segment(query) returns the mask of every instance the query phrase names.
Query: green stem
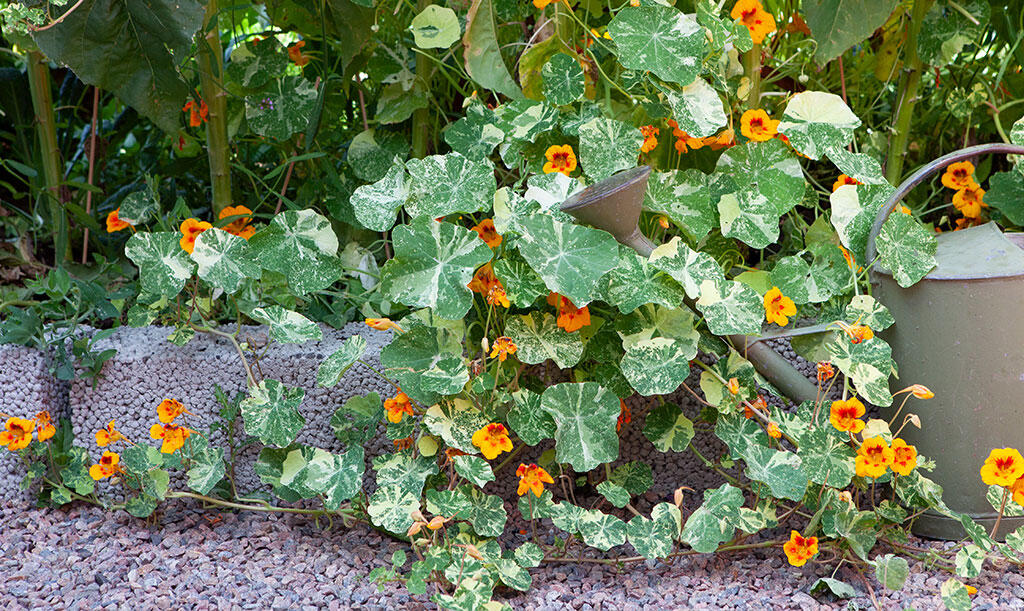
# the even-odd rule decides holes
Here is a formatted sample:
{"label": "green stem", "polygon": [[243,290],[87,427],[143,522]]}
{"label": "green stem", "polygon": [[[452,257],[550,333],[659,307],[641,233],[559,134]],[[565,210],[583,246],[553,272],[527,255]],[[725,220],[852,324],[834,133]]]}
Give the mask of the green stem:
{"label": "green stem", "polygon": [[223,67],[223,53],[220,38],[219,27],[216,20],[219,9],[217,0],[209,0],[205,11],[203,28],[204,36],[198,50],[199,77],[202,95],[209,111],[206,124],[207,154],[209,162],[212,192],[212,206],[214,215],[219,215],[221,211],[232,204],[230,165],[230,152],[227,129],[227,97],[222,83]]}
{"label": "green stem", "polygon": [[932,0],[914,0],[910,21],[907,27],[907,39],[905,45],[905,62],[898,89],[899,95],[898,103],[894,113],[893,133],[890,140],[889,153],[886,165],[886,179],[892,184],[897,184],[901,179],[910,137],[911,124],[915,107],[918,100],[918,92],[922,73],[924,66],[918,54],[917,43],[924,17],[930,7]]}
{"label": "green stem", "polygon": [[40,156],[43,168],[43,185],[42,194],[46,201],[52,223],[55,254],[55,264],[62,260],[69,260],[72,256],[67,234],[67,220],[59,199],[58,191],[62,176],[60,153],[57,141],[54,110],[48,61],[40,51],[31,51],[27,57],[27,71],[34,112],[37,123],[36,128],[40,149]]}
{"label": "green stem", "polygon": [[[427,154],[430,134],[429,111],[426,107],[415,110],[412,117],[412,157],[417,158],[424,158]],[[433,69],[429,62],[425,61],[421,58],[417,58],[415,74],[418,86],[422,86],[424,91],[430,91]],[[417,12],[420,13],[432,4],[431,0],[417,0]]]}
{"label": "green stem", "polygon": [[745,68],[750,84],[747,100],[747,105],[748,109],[755,109],[759,108],[761,88],[761,44],[754,44],[751,50],[746,53],[744,59]]}

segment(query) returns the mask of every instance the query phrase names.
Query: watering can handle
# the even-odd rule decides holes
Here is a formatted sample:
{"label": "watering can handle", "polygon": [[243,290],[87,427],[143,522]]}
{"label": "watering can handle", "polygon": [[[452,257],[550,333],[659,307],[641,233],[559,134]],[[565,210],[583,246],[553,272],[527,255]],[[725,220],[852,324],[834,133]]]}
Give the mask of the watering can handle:
{"label": "watering can handle", "polygon": [[1001,143],[990,143],[963,148],[938,158],[922,167],[905,180],[879,210],[869,234],[866,251],[866,261],[870,264],[876,259],[876,239],[886,219],[905,196],[915,187],[937,171],[952,163],[970,158],[982,154],[1004,153],[1024,155],[1024,146]]}

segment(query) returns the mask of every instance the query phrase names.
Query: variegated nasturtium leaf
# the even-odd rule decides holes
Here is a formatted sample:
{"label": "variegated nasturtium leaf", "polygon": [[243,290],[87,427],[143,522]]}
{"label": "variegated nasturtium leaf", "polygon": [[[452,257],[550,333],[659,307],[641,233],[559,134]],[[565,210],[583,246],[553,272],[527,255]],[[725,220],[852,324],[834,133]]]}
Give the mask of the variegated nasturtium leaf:
{"label": "variegated nasturtium leaf", "polygon": [[723,194],[717,204],[720,221],[720,228],[723,236],[739,239],[752,247],[760,249],[775,243],[779,236],[780,230],[779,221],[781,216],[774,205],[758,191],[751,189],[744,189],[735,192]]}
{"label": "variegated nasturtium leaf", "polygon": [[701,286],[700,292],[701,296],[697,303],[698,308],[704,316],[709,329],[716,335],[742,334],[749,335],[756,334],[760,332],[765,313],[762,299],[750,286],[734,281],[705,281]]}
{"label": "variegated nasturtium leaf", "polygon": [[544,552],[537,544],[530,542],[526,542],[515,549],[514,558],[519,565],[525,568],[533,568],[539,566],[542,561],[544,556]]}
{"label": "variegated nasturtium leaf", "polygon": [[989,179],[989,188],[984,196],[984,201],[993,208],[1001,212],[1016,225],[1024,225],[1024,176],[1019,170],[1015,169],[1007,172],[998,172],[991,175]]}
{"label": "variegated nasturtium leaf", "polygon": [[346,159],[356,177],[363,181],[372,183],[381,180],[395,164],[402,165],[401,161],[405,159],[408,154],[410,146],[404,135],[400,133],[371,128],[359,133],[352,139],[347,152]]}
{"label": "variegated nasturtium leaf", "polygon": [[666,272],[682,285],[687,295],[691,298],[697,298],[701,293],[701,286],[707,281],[715,283],[725,282],[725,277],[720,266],[710,255],[690,249],[680,237],[676,236],[670,241],[655,248],[649,258],[650,264],[656,268]]}
{"label": "variegated nasturtium leaf", "polygon": [[819,253],[809,265],[801,254],[780,258],[770,274],[770,284],[779,288],[783,295],[793,300],[796,304],[813,303],[821,303],[840,293],[851,281],[850,271],[840,250],[835,245],[825,244],[817,248]]}
{"label": "variegated nasturtium leaf", "polygon": [[686,450],[695,434],[693,424],[683,413],[679,407],[671,403],[663,403],[653,409],[647,414],[643,430],[645,437],[661,452],[673,451],[682,452]]}
{"label": "variegated nasturtium leaf", "polygon": [[251,313],[252,318],[269,326],[269,335],[271,340],[281,343],[303,343],[307,341],[320,341],[323,337],[322,331],[318,325],[299,313],[289,310],[277,305],[273,305],[262,308],[255,308]]}
{"label": "variegated nasturtium leaf", "polygon": [[622,487],[609,481],[604,481],[597,485],[596,489],[609,503],[618,508],[623,508],[630,502],[630,494]]}
{"label": "variegated nasturtium leaf", "polygon": [[554,437],[556,429],[556,425],[550,414],[541,408],[541,395],[525,388],[512,393],[513,405],[509,411],[507,417],[508,424],[524,443],[531,446],[535,445],[542,440]]}
{"label": "variegated nasturtium leaf", "polygon": [[171,298],[177,295],[192,276],[194,264],[179,243],[182,236],[177,232],[137,232],[131,236],[125,245],[125,255],[139,267],[142,290],[146,293]]}
{"label": "variegated nasturtium leaf", "polygon": [[580,517],[578,525],[579,531],[587,545],[594,547],[603,551],[607,551],[611,548],[625,543],[627,532],[626,523],[617,517],[606,514],[598,510],[588,510]]}
{"label": "variegated nasturtium leaf", "polygon": [[884,185],[843,185],[830,195],[831,211],[830,221],[838,234],[841,242],[860,264],[864,262],[867,241],[870,229],[881,207],[896,189],[885,183]]}
{"label": "variegated nasturtium leaf", "polygon": [[370,498],[367,510],[373,523],[391,532],[404,534],[413,523],[412,512],[420,508],[420,502],[418,497],[410,492],[397,486],[385,486],[377,489]]}
{"label": "variegated nasturtium leaf", "polygon": [[[707,401],[718,408],[724,414],[732,414],[743,400],[753,401],[757,393],[756,372],[752,364],[735,351],[731,351],[728,357],[720,359],[711,366],[711,371],[702,371],[699,383]],[[740,387],[735,394],[728,390],[721,380],[728,381],[735,377]],[[719,425],[726,419],[719,417]],[[728,444],[729,440],[723,437]]]}
{"label": "variegated nasturtium leaf", "polygon": [[338,440],[346,444],[362,444],[375,436],[377,424],[381,421],[383,414],[382,403],[379,395],[375,391],[363,396],[356,396],[349,399],[335,411],[330,420],[330,426]]}
{"label": "variegated nasturtium leaf", "polygon": [[415,45],[421,48],[430,48],[447,49],[461,37],[461,30],[458,17],[452,9],[432,4],[428,6],[412,19],[409,29],[413,32]]}
{"label": "variegated nasturtium leaf", "polygon": [[480,450],[472,444],[472,435],[489,423],[488,418],[469,401],[457,398],[451,401],[446,401],[428,408],[424,420],[424,424],[430,432],[441,437],[446,444],[461,451],[476,454]]}
{"label": "variegated nasturtium leaf", "polygon": [[597,117],[580,126],[579,131],[580,146],[579,161],[584,173],[595,181],[603,180],[621,170],[636,167],[643,137],[639,129],[621,121],[604,117]]}
{"label": "variegated nasturtium leaf", "polygon": [[720,157],[716,166],[718,173],[724,176],[716,188],[720,196],[741,191],[753,191],[762,195],[773,208],[778,216],[784,215],[797,204],[802,201],[806,185],[800,163],[781,141],[773,139],[767,142],[749,142],[729,149]]}
{"label": "variegated nasturtium leaf", "polygon": [[724,483],[720,488],[705,490],[703,504],[690,515],[681,533],[681,539],[699,553],[713,553],[720,544],[732,538],[736,528],[735,523],[739,518],[739,510],[745,500],[740,489]]}
{"label": "variegated nasturtium leaf", "polygon": [[376,183],[357,187],[349,199],[356,220],[364,227],[374,231],[387,231],[394,225],[399,208],[404,205],[409,196],[409,186],[404,164],[396,161]]}
{"label": "variegated nasturtium leaf", "polygon": [[296,480],[295,476],[309,461],[312,457],[315,449],[304,445],[290,445],[285,448],[278,448],[266,447],[261,450],[254,466],[255,472],[263,482],[272,486],[274,494],[284,500],[291,502],[315,496],[315,492],[306,488],[303,479]]}
{"label": "variegated nasturtium leaf", "polygon": [[423,456],[414,457],[410,451],[403,451],[392,454],[379,456],[373,459],[373,464],[378,486],[393,486],[411,492],[419,496],[428,477],[438,472],[436,460]]}
{"label": "variegated nasturtium leaf", "polygon": [[852,153],[841,147],[828,150],[827,154],[830,160],[834,163],[841,173],[845,174],[864,184],[888,184],[885,178],[878,160],[866,153]]}
{"label": "variegated nasturtium leaf", "polygon": [[879,258],[877,265],[890,271],[900,286],[906,288],[916,283],[936,266],[937,241],[934,233],[927,230],[910,215],[897,212],[890,215],[883,225],[877,239],[877,247]]}
{"label": "variegated nasturtium leaf", "polygon": [[883,330],[895,324],[895,320],[887,308],[871,296],[867,295],[857,295],[852,298],[845,311],[844,318],[848,321],[857,321],[861,324],[867,326],[875,332]]}
{"label": "variegated nasturtium leaf", "polygon": [[156,213],[159,207],[159,198],[148,185],[147,187],[129,194],[125,196],[117,210],[117,215],[119,219],[137,226],[143,223]]}
{"label": "variegated nasturtium leaf", "polygon": [[617,330],[622,338],[625,353],[619,365],[623,374],[637,392],[645,396],[668,394],[675,391],[689,374],[689,361],[696,356],[699,333],[695,330],[695,315],[686,307],[673,309],[649,305],[618,321]]}
{"label": "variegated nasturtium leaf", "polygon": [[511,558],[497,558],[494,563],[494,569],[502,583],[518,591],[525,592],[529,590],[532,584],[532,578],[529,572],[520,566],[516,561]]}
{"label": "variegated nasturtium leaf", "polygon": [[802,499],[808,485],[808,476],[802,468],[802,462],[799,456],[792,452],[775,450],[756,443],[748,443],[741,452],[743,460],[746,464],[745,474],[752,480],[766,484],[775,498],[783,498],[798,501]]}
{"label": "variegated nasturtium leaf", "polygon": [[248,396],[240,404],[246,433],[255,436],[264,444],[279,447],[285,447],[292,443],[305,424],[305,419],[297,410],[303,399],[305,391],[301,388],[288,387],[276,380],[263,380],[254,387],[250,387]]}
{"label": "variegated nasturtium leaf", "polygon": [[206,444],[199,450],[193,449],[191,466],[187,473],[189,488],[200,494],[207,494],[219,482],[225,477],[226,471],[223,448],[211,448]]}
{"label": "variegated nasturtium leaf", "polygon": [[673,118],[677,121],[679,129],[693,137],[702,138],[714,135],[728,123],[722,101],[717,91],[702,78],[696,78],[693,82],[683,87],[678,91],[671,88],[658,86],[659,90],[663,93],[672,109]]}
{"label": "variegated nasturtium leaf", "polygon": [[979,40],[985,31],[991,15],[991,5],[983,0],[967,0],[959,2],[955,9],[949,2],[938,2],[932,5],[921,26],[918,38],[918,52],[925,65],[942,67],[950,63],[966,46]]}
{"label": "variegated nasturtium leaf", "polygon": [[493,152],[494,148],[504,140],[505,134],[496,124],[496,119],[493,111],[481,103],[470,104],[466,111],[465,116],[451,124],[443,133],[444,140],[453,150],[472,160],[483,161]]}
{"label": "variegated nasturtium leaf", "polygon": [[526,99],[511,101],[498,107],[495,111],[495,115],[498,121],[497,127],[504,132],[508,140],[533,142],[538,136],[551,130],[558,123],[559,113],[556,107],[544,103]]}
{"label": "variegated nasturtium leaf", "polygon": [[431,307],[440,318],[458,320],[465,316],[472,304],[472,294],[467,286],[476,268],[490,260],[494,254],[475,232],[450,223],[436,222],[433,218],[421,217],[408,224],[396,227],[392,233],[396,256],[384,265],[381,276],[382,289],[391,299],[409,306]]}
{"label": "variegated nasturtium leaf", "polygon": [[698,76],[704,58],[705,34],[694,15],[687,15],[672,7],[659,5],[623,8],[608,25],[608,30],[617,48],[620,62],[628,69],[652,72],[660,78],[682,85],[688,85]]}
{"label": "variegated nasturtium leaf", "polygon": [[247,88],[260,88],[267,84],[272,78],[276,78],[285,73],[288,65],[288,56],[282,45],[273,36],[259,40],[254,39],[236,47],[232,50],[229,61],[225,67],[225,74],[228,79]]}
{"label": "variegated nasturtium leaf", "polygon": [[464,455],[453,457],[454,468],[458,474],[477,486],[482,487],[487,483],[496,480],[491,466],[484,459],[476,456]]}
{"label": "variegated nasturtium leaf", "polygon": [[681,512],[675,505],[667,503],[660,503],[652,509],[651,518],[636,516],[627,523],[627,535],[629,541],[640,555],[649,559],[666,558],[673,548],[675,541],[681,533]]}
{"label": "variegated nasturtium leaf", "polygon": [[294,134],[305,132],[316,105],[317,93],[310,81],[296,75],[278,76],[268,82],[268,86],[245,99],[245,113],[248,126],[257,134],[279,140],[286,140]]}
{"label": "variegated nasturtium leaf", "polygon": [[785,135],[796,150],[813,159],[817,160],[833,149],[843,148],[852,142],[855,129],[861,125],[860,119],[855,115],[841,98],[835,94],[817,91],[805,91],[796,94],[790,99],[778,128],[779,132]]}
{"label": "variegated nasturtium leaf", "polygon": [[469,213],[486,210],[492,201],[496,188],[493,166],[489,160],[473,161],[456,152],[443,155],[435,155],[420,159],[412,159],[405,163],[409,176],[409,195],[405,208],[412,217],[428,217],[433,219],[457,212]]}
{"label": "variegated nasturtium leaf", "polygon": [[893,591],[900,590],[904,585],[909,574],[909,563],[903,558],[892,554],[878,555],[872,562],[874,565],[876,578],[888,589]]}
{"label": "variegated nasturtium leaf", "polygon": [[968,611],[973,608],[970,594],[965,585],[960,581],[954,577],[950,577],[940,586],[940,595],[945,608],[951,611]]}
{"label": "variegated nasturtium leaf", "polygon": [[343,502],[347,501],[361,491],[365,466],[365,452],[362,446],[355,445],[341,455],[333,454],[317,448],[305,469],[306,486],[323,496],[325,507],[330,510],[337,510]]}
{"label": "variegated nasturtium leaf", "polygon": [[584,186],[578,178],[567,176],[559,172],[544,174],[534,174],[527,179],[527,188],[524,194],[524,199],[538,203],[541,211],[552,216],[558,220],[572,222],[572,217],[565,213],[560,211],[560,205],[572,195],[582,190]]}
{"label": "variegated nasturtium leaf", "polygon": [[639,495],[645,493],[653,483],[653,474],[651,468],[647,463],[640,461],[633,461],[622,464],[613,471],[607,480],[621,487],[633,496]]}
{"label": "variegated nasturtium leaf", "polygon": [[367,347],[366,339],[359,335],[353,335],[345,340],[341,347],[322,362],[317,371],[317,384],[321,387],[328,387],[336,385],[345,373],[357,360],[361,358]]}
{"label": "variegated nasturtium leaf", "polygon": [[678,306],[686,296],[682,286],[666,273],[652,266],[647,258],[641,256],[628,246],[620,245],[618,265],[610,271],[606,277],[608,283],[605,292],[605,301],[616,305],[620,312],[628,313],[645,304],[658,304],[673,308]]}
{"label": "variegated nasturtium leaf", "polygon": [[381,352],[381,362],[390,376],[394,376],[405,393],[415,401],[429,405],[434,403],[442,396],[459,393],[470,377],[463,355],[463,346],[458,336],[449,329],[417,326],[395,337]]}
{"label": "variegated nasturtium leaf", "polygon": [[577,472],[586,472],[605,462],[611,462],[617,458],[619,446],[615,425],[620,411],[619,399],[612,393],[595,382],[580,383],[562,383],[548,387],[542,395],[541,408],[551,415],[556,425],[555,442],[556,460],[561,463],[569,463]]}
{"label": "variegated nasturtium leaf", "polygon": [[541,70],[543,82],[543,92],[546,99],[552,103],[558,105],[570,104],[582,97],[584,90],[584,74],[579,62],[574,58],[564,53],[556,53],[548,61]]}
{"label": "variegated nasturtium leaf", "polygon": [[501,281],[510,301],[520,307],[526,307],[532,304],[538,297],[547,293],[547,289],[543,280],[516,251],[506,251],[506,256],[493,263],[493,270],[496,277]]}
{"label": "variegated nasturtium leaf", "polygon": [[802,470],[813,483],[842,489],[849,485],[855,473],[854,465],[855,453],[849,446],[823,427],[806,428],[800,436],[798,455],[802,461]]}
{"label": "variegated nasturtium leaf", "polygon": [[529,364],[539,364],[550,358],[559,368],[566,369],[578,363],[583,353],[584,346],[579,333],[569,333],[557,326],[556,318],[547,312],[534,311],[524,315],[510,315],[506,322],[505,333],[517,346],[516,356],[521,362]]}
{"label": "variegated nasturtium leaf", "polygon": [[648,210],[663,214],[673,223],[683,228],[694,241],[700,241],[718,224],[717,215],[717,202],[712,202],[707,175],[696,169],[651,172],[643,206]]}
{"label": "variegated nasturtium leaf", "polygon": [[468,503],[469,508],[467,512],[461,513],[460,517],[465,517],[472,525],[474,531],[479,535],[485,537],[497,537],[503,533],[507,520],[507,512],[504,507],[504,503],[500,496],[486,494],[481,490],[471,485],[464,485],[458,489]]}
{"label": "variegated nasturtium leaf", "polygon": [[854,344],[845,333],[838,333],[826,346],[834,364],[851,379],[857,391],[867,402],[884,407],[892,404],[892,398],[889,389],[888,380],[893,368],[890,345],[876,336]]}
{"label": "variegated nasturtium leaf", "polygon": [[713,53],[725,50],[729,42],[739,51],[744,53],[750,50],[753,45],[749,30],[742,22],[720,17],[720,9],[714,2],[696,2],[696,16],[698,23],[707,29],[710,46]]}
{"label": "variegated nasturtium leaf", "polygon": [[197,264],[197,272],[200,278],[228,293],[235,293],[246,279],[259,279],[261,272],[260,267],[255,260],[247,240],[238,236],[219,230],[209,230],[201,233],[196,239],[191,257]]}
{"label": "variegated nasturtium leaf", "polygon": [[328,287],[341,276],[342,270],[337,257],[338,241],[329,220],[313,211],[308,209],[285,211],[276,216],[267,227],[260,230],[248,242],[259,263],[265,269],[286,275],[290,289],[301,295]]}
{"label": "variegated nasturtium leaf", "polygon": [[618,243],[609,233],[587,227],[558,221],[547,215],[537,215],[522,221],[522,225],[527,230],[518,243],[520,252],[530,265],[543,279],[549,289],[568,298],[578,307],[583,307],[595,298],[601,277],[617,265],[618,259]]}

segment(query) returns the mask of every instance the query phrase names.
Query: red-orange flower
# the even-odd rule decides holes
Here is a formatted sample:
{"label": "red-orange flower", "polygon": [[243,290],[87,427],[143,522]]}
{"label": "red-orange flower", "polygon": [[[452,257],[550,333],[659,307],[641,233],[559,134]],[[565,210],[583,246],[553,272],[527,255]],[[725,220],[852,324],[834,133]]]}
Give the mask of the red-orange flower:
{"label": "red-orange flower", "polygon": [[503,239],[501,235],[497,233],[493,219],[487,218],[471,228],[472,230],[477,232],[480,238],[492,248],[496,248],[501,244]]}
{"label": "red-orange flower", "polygon": [[127,439],[115,428],[115,420],[111,420],[106,427],[95,432],[95,437],[96,442],[99,447],[105,447],[114,442]]}
{"label": "red-orange flower", "polygon": [[577,160],[571,146],[567,144],[565,145],[553,145],[546,150],[545,155],[547,161],[543,167],[543,172],[548,173],[559,172],[568,175],[577,168]]}
{"label": "red-orange flower", "polygon": [[527,465],[521,463],[515,474],[520,478],[517,493],[520,496],[524,495],[528,490],[533,492],[539,499],[543,492],[544,483],[554,483],[552,477],[542,468],[534,464]]}
{"label": "red-orange flower", "polygon": [[641,153],[647,153],[656,148],[658,143],[657,137],[661,131],[658,128],[651,125],[639,127],[644,139],[641,146]]}
{"label": "red-orange flower", "polygon": [[183,447],[185,440],[194,432],[186,427],[173,424],[154,424],[150,430],[150,434],[153,439],[163,440],[160,453],[171,454]]}
{"label": "red-orange flower", "polygon": [[0,431],[0,446],[7,446],[9,451],[16,451],[26,448],[31,443],[33,430],[35,429],[36,424],[34,420],[12,417],[7,419],[5,426],[5,430]]}
{"label": "red-orange flower", "polygon": [[1000,449],[992,449],[980,471],[984,484],[1008,487],[1011,486],[1024,475],[1024,458],[1016,448],[1004,448]]}
{"label": "red-orange flower", "polygon": [[591,324],[591,321],[588,307],[578,308],[567,298],[563,296],[558,296],[559,309],[558,310],[557,325],[566,331],[571,333]]}
{"label": "red-orange flower", "polygon": [[109,213],[106,218],[106,231],[109,233],[113,233],[133,226],[132,224],[120,219],[118,215],[120,208],[117,208]]}
{"label": "red-orange flower", "polygon": [[876,436],[865,440],[858,450],[855,462],[857,476],[877,478],[883,476],[886,472],[888,467],[893,464],[894,452],[881,436]]}
{"label": "red-orange flower", "polygon": [[399,325],[399,324],[385,317],[386,318],[366,318],[364,323],[374,329],[384,331],[394,329],[400,332],[404,332],[404,330]]}
{"label": "red-orange flower", "polygon": [[773,16],[765,10],[758,0],[738,0],[730,13],[731,18],[739,21],[748,28],[752,39],[755,44],[761,44],[766,36],[776,31],[776,23]]}
{"label": "red-orange flower", "polygon": [[741,132],[744,136],[753,141],[764,142],[770,140],[777,135],[780,121],[771,119],[765,111],[760,109],[746,110],[741,117]]}
{"label": "red-orange flower", "polygon": [[835,375],[835,371],[831,362],[825,361],[816,363],[817,377],[819,384],[829,380]]}
{"label": "red-orange flower", "polygon": [[231,217],[237,217],[225,226],[221,227],[224,231],[243,238],[247,240],[255,233],[255,229],[249,225],[252,219],[252,211],[244,205],[237,206],[226,206],[219,214],[218,219],[221,220]]}
{"label": "red-orange flower", "polygon": [[405,438],[393,440],[392,442],[397,452],[405,450],[412,448],[413,440],[412,436],[410,436]]}
{"label": "red-orange flower", "polygon": [[977,186],[973,177],[975,169],[974,165],[968,161],[962,161],[953,163],[947,166],[941,178],[941,183],[946,187],[954,190],[958,190],[975,187]]}
{"label": "red-orange flower", "polygon": [[841,186],[850,185],[859,185],[863,183],[845,174],[840,174],[836,181],[832,184],[832,191],[834,192],[838,190]]}
{"label": "red-orange flower", "polygon": [[205,101],[200,100],[199,104],[192,100],[189,100],[182,109],[183,112],[189,112],[189,125],[192,127],[198,127],[207,120],[209,110]]}
{"label": "red-orange flower", "polygon": [[781,438],[782,433],[777,423],[773,421],[770,421],[767,427],[767,432],[770,437],[777,439]]}
{"label": "red-orange flower", "polygon": [[917,452],[915,447],[906,443],[905,441],[899,438],[894,438],[891,448],[894,453],[893,463],[891,467],[894,472],[900,475],[909,475],[917,464]]}
{"label": "red-orange flower", "polygon": [[474,433],[471,440],[473,445],[480,449],[486,459],[490,460],[495,458],[503,452],[509,452],[513,450],[513,445],[508,435],[507,429],[501,423],[490,423]]}
{"label": "red-orange flower", "polygon": [[486,298],[487,303],[491,305],[499,305],[505,308],[509,308],[511,304],[508,298],[505,290],[501,284],[497,283],[488,290]]}
{"label": "red-orange flower", "polygon": [[818,553],[818,542],[817,537],[803,537],[796,531],[792,529],[790,540],[784,544],[783,548],[789,562],[792,566],[799,567],[804,565],[809,560]]}
{"label": "red-orange flower", "polygon": [[850,339],[852,344],[858,344],[864,341],[872,339],[874,335],[873,331],[867,326],[857,322],[852,325],[838,320],[835,324],[841,328]]}
{"label": "red-orange flower", "polygon": [[854,396],[847,400],[837,400],[832,402],[830,410],[830,422],[838,431],[846,431],[852,433],[858,433],[865,428],[865,424],[860,418],[866,413],[866,409],[863,403]]}
{"label": "red-orange flower", "polygon": [[500,362],[504,362],[509,355],[513,354],[517,351],[517,347],[511,338],[504,336],[496,338],[491,348],[490,357],[493,358],[497,357]]}
{"label": "red-orange flower", "polygon": [[174,399],[164,399],[157,407],[158,420],[163,423],[170,423],[182,414],[189,413],[182,403]]}
{"label": "red-orange flower", "polygon": [[45,441],[53,437],[56,432],[56,428],[53,423],[49,411],[41,411],[35,416],[35,421],[37,437],[39,441]]}
{"label": "red-orange flower", "polygon": [[198,220],[194,218],[189,218],[182,222],[180,226],[180,230],[183,236],[179,241],[181,248],[190,254],[193,252],[196,240],[199,234],[208,229],[212,228],[211,224],[207,222]]}
{"label": "red-orange flower", "polygon": [[989,206],[983,200],[986,191],[975,184],[959,190],[953,195],[952,202],[955,208],[959,211],[967,218],[980,218],[981,209]]}
{"label": "red-orange flower", "polygon": [[620,413],[617,419],[616,430],[619,433],[623,427],[631,422],[631,409],[625,404],[624,400],[620,399]]}
{"label": "red-orange flower", "polygon": [[97,481],[104,479],[122,471],[123,469],[120,464],[120,458],[118,454],[106,450],[98,463],[91,466],[89,472],[91,478]]}
{"label": "red-orange flower", "polygon": [[302,50],[306,43],[305,39],[299,41],[288,47],[288,51],[289,59],[297,66],[301,67],[307,64],[311,59],[307,56],[303,55]]}
{"label": "red-orange flower", "polygon": [[467,285],[470,290],[486,296],[494,285],[501,286],[500,282],[494,274],[491,262],[488,262],[476,270],[472,279]]}
{"label": "red-orange flower", "polygon": [[405,414],[413,416],[413,409],[409,397],[403,392],[399,391],[397,395],[384,401],[384,407],[387,413],[387,418],[390,423],[400,423]]}

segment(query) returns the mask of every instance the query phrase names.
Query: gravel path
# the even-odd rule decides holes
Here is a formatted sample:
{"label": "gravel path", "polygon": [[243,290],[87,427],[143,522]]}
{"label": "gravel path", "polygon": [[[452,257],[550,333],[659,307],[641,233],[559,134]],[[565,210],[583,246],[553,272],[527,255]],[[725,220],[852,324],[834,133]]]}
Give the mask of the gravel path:
{"label": "gravel path", "polygon": [[[11,503],[0,506],[0,582],[3,586],[0,608],[135,609],[315,609],[378,608],[433,609],[426,596],[410,596],[402,586],[390,584],[381,591],[362,578],[372,568],[389,564],[391,553],[406,546],[365,528],[318,530],[311,520],[296,516],[201,511],[182,502],[169,505],[157,524],[86,506],[75,506],[67,510],[37,510]],[[525,595],[507,590],[498,590],[515,609],[846,609],[848,601],[815,600],[806,591],[817,578],[830,574],[831,566],[811,565],[798,569],[787,566],[781,550],[769,549],[723,556],[702,555],[679,558],[672,565],[656,562],[632,564],[620,571],[604,565],[585,564],[547,565],[532,571],[535,586]],[[869,576],[884,609],[940,609],[939,587],[948,575],[927,569],[921,562],[911,562],[911,575],[903,591],[888,594]],[[1024,609],[1024,576],[1018,570],[993,570],[987,566],[983,576],[970,582],[978,588],[974,609]],[[835,576],[855,586],[857,608],[872,606],[862,581],[844,566]],[[917,545],[943,545],[914,541]]]}

